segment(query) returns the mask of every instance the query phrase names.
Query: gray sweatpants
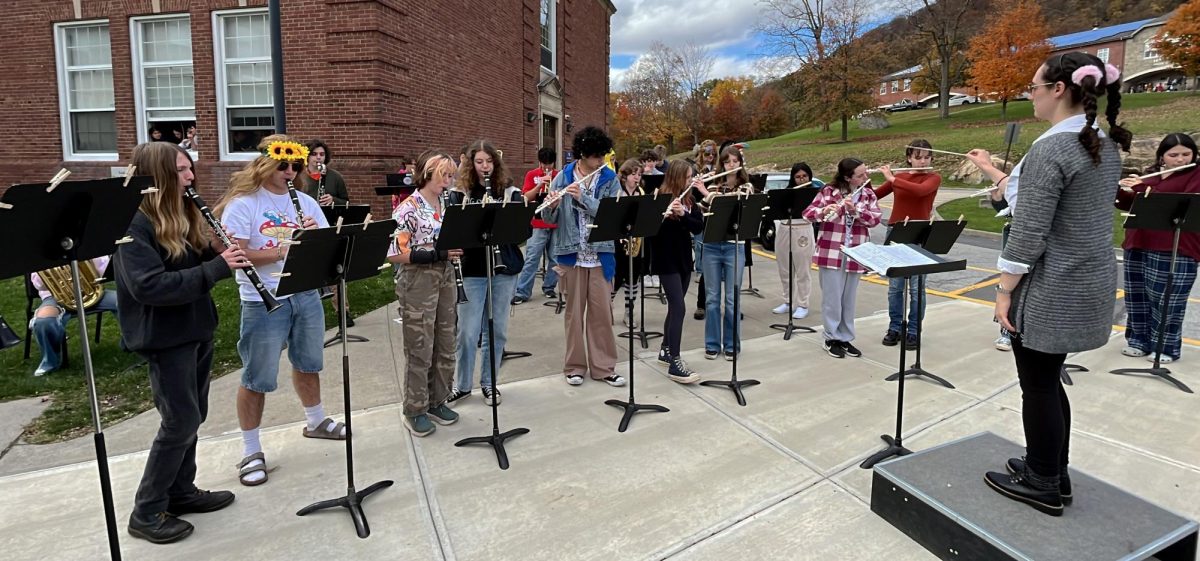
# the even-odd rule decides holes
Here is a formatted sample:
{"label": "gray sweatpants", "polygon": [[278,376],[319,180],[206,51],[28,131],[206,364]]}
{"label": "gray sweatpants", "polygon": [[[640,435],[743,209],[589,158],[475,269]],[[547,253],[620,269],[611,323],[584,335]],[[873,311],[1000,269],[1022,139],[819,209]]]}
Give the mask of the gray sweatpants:
{"label": "gray sweatpants", "polygon": [[855,337],[854,325],[856,292],[862,274],[846,272],[844,267],[837,269],[819,268],[819,282],[822,293],[822,310],[824,330],[823,336],[825,340],[834,340],[848,342],[853,341]]}

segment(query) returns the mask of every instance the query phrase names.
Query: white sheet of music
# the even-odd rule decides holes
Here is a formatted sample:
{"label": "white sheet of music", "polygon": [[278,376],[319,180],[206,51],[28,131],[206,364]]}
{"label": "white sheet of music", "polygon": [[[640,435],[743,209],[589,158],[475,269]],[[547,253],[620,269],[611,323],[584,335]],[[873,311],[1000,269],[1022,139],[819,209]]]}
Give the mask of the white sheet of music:
{"label": "white sheet of music", "polygon": [[903,244],[880,245],[873,243],[866,243],[850,248],[843,247],[842,251],[851,258],[880,275],[886,276],[890,268],[933,264],[937,262],[907,245]]}

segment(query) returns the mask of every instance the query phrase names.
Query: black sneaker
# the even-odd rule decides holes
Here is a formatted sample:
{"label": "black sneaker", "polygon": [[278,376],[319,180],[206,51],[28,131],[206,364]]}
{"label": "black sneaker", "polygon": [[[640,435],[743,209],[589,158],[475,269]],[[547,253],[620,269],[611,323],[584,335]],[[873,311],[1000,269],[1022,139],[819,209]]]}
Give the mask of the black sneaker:
{"label": "black sneaker", "polygon": [[543,290],[543,293],[546,298],[550,299],[554,299],[558,297],[558,295],[555,291],[554,289],[550,289],[546,290]]}
{"label": "black sneaker", "polygon": [[[1068,470],[1064,467],[1060,473],[1059,482],[1059,489],[1063,505],[1068,507],[1073,503],[1072,487]],[[1021,473],[1025,468],[1025,462],[1023,458],[1010,458],[1006,463],[1006,468],[1010,474],[1014,474]]]}
{"label": "black sneaker", "polygon": [[154,515],[149,521],[141,520],[135,515],[131,514],[127,530],[130,535],[158,544],[165,544],[177,542],[191,535],[194,529],[192,524],[163,512]]}
{"label": "black sneaker", "polygon": [[347,314],[346,324],[346,328],[355,327],[355,323],[353,318],[348,315]]}
{"label": "black sneaker", "polygon": [[733,361],[735,357],[735,353],[732,351],[725,351],[724,353],[724,357],[726,361],[730,361],[731,362]]}
{"label": "black sneaker", "polygon": [[696,320],[701,320],[705,319],[705,310],[702,308],[697,308],[692,316]]}
{"label": "black sneaker", "polygon": [[722,354],[718,351],[711,351],[706,349],[704,357],[709,360],[715,360]]}
{"label": "black sneaker", "polygon": [[674,381],[683,384],[688,384],[696,382],[700,380],[700,375],[691,370],[685,362],[679,357],[673,357],[670,362],[668,373],[668,377]]}
{"label": "black sneaker", "polygon": [[900,339],[900,334],[896,331],[888,330],[882,340],[882,344],[885,346],[895,346],[899,343]]}
{"label": "black sneaker", "polygon": [[235,500],[235,494],[229,491],[211,491],[196,489],[192,494],[181,497],[171,498],[167,508],[167,513],[172,516],[178,516],[193,513],[204,513],[216,511],[225,508]]}
{"label": "black sneaker", "polygon": [[823,346],[827,353],[832,357],[841,359],[845,357],[846,353],[840,341],[834,340],[825,340]]}
{"label": "black sneaker", "polygon": [[481,386],[482,398],[485,404],[492,405],[494,400],[496,405],[499,405],[502,401],[501,395],[498,389],[487,386]]}
{"label": "black sneaker", "polygon": [[671,364],[672,360],[669,351],[666,347],[662,347],[659,351],[657,357],[658,362],[665,364]]}
{"label": "black sneaker", "polygon": [[511,301],[511,305],[518,305],[528,301],[530,298],[518,295],[513,297]]}
{"label": "black sneaker", "polygon": [[444,403],[451,403],[456,401],[467,397],[471,395],[471,391],[462,391],[454,388]]}
{"label": "black sneaker", "polygon": [[854,346],[849,342],[841,342],[841,345],[846,355],[852,357],[861,357],[862,353],[859,349]]}
{"label": "black sneaker", "polygon": [[918,339],[916,335],[909,335],[906,339],[906,346],[908,350],[914,350],[918,348],[919,344]]}
{"label": "black sneaker", "polygon": [[1033,473],[1027,468],[1016,474],[1012,474],[997,472],[988,472],[985,476],[985,481],[992,489],[1009,498],[1029,505],[1039,511],[1052,516],[1061,516],[1063,512],[1063,502],[1059,490],[1060,478],[1056,475],[1052,477],[1041,476]]}

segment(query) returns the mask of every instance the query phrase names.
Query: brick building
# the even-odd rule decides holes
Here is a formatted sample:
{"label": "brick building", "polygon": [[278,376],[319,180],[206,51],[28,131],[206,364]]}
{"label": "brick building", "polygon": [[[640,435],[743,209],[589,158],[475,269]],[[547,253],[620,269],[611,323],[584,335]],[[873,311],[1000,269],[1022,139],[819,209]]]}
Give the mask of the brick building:
{"label": "brick building", "polygon": [[[514,0],[495,4],[461,0],[289,0],[282,2],[282,34],[287,132],[303,139],[321,137],[331,146],[332,166],[346,176],[353,200],[387,206],[370,188],[381,184],[384,175],[431,146],[456,153],[463,144],[483,136],[497,143],[514,175],[535,165],[537,148],[548,144],[562,153],[576,127],[607,123],[610,19],[616,9],[609,0]],[[0,142],[6,154],[0,164],[0,185],[47,180],[62,166],[72,170],[74,179],[108,176],[125,165],[133,145],[149,140],[153,129],[171,139],[194,124],[197,130],[197,176],[203,192],[213,199],[226,188],[229,175],[254,157],[253,144],[274,128],[267,0],[129,0],[115,3],[72,0],[0,0],[6,27],[0,45],[7,58],[0,94],[6,109],[0,116]]]}

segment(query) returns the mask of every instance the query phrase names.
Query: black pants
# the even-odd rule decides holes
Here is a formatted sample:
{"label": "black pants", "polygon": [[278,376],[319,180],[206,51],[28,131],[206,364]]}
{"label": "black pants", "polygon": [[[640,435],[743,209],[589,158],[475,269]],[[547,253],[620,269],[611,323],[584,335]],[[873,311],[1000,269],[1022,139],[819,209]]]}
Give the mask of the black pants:
{"label": "black pants", "polygon": [[144,472],[136,494],[134,513],[143,519],[166,510],[171,497],[182,497],[195,491],[197,430],[206,418],[213,346],[210,340],[157,351],[139,353],[148,361],[150,369],[150,383],[155,405],[161,416],[160,427],[151,447]]}
{"label": "black pants", "polygon": [[703,310],[706,308],[706,292],[705,279],[701,273],[698,284],[698,293],[696,303],[696,309]]}
{"label": "black pants", "polygon": [[1027,446],[1026,464],[1038,475],[1055,476],[1067,467],[1069,452],[1070,426],[1071,414],[1069,400],[1061,381],[1060,371],[1067,355],[1045,353],[1024,347],[1018,337],[1014,336],[1012,340],[1012,348],[1022,392],[1022,417]]}
{"label": "black pants", "polygon": [[667,299],[668,308],[664,325],[664,343],[672,357],[679,356],[680,352],[683,324],[687,312],[685,300],[685,296],[690,282],[690,273],[673,273],[671,274],[660,274],[660,285],[663,289]]}

